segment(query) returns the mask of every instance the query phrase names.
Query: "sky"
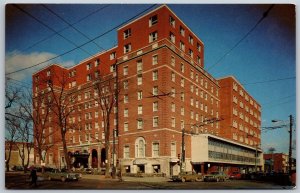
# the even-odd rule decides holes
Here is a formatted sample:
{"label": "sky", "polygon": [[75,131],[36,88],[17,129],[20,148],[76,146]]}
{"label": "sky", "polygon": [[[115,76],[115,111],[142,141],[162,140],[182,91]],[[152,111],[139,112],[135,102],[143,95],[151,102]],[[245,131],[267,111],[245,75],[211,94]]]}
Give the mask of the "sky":
{"label": "sky", "polygon": [[[220,5],[204,4],[167,4],[170,8],[204,43],[204,68],[216,78],[232,75],[236,77],[252,97],[262,105],[262,127],[275,126],[270,120],[282,120],[288,125],[289,115],[293,115],[296,122],[296,56],[295,7],[291,5],[282,5],[276,4],[262,21],[256,25],[270,5],[245,4],[241,5],[235,4]],[[83,4],[79,5],[65,4],[51,4],[45,5],[67,22],[57,17],[41,5],[26,5],[18,5],[23,11],[13,6],[6,6],[5,23],[5,76],[11,78],[10,83],[21,86],[30,86],[32,73],[52,63],[58,63],[65,66],[73,66],[88,57],[101,51],[99,47],[92,43],[88,43],[79,49],[66,53],[77,46],[90,41],[78,32],[79,31],[91,39],[98,37],[95,41],[101,48],[108,49],[118,44],[116,29],[102,36],[101,35],[140,13],[153,4]],[[278,152],[288,153],[289,138],[288,127],[262,132],[262,148],[266,153],[271,146]],[[32,68],[12,74],[8,73],[45,61],[56,56],[55,59]],[[74,24],[77,31],[69,27],[67,23]],[[59,31],[60,36],[55,32]],[[31,15],[25,14],[24,11]]]}

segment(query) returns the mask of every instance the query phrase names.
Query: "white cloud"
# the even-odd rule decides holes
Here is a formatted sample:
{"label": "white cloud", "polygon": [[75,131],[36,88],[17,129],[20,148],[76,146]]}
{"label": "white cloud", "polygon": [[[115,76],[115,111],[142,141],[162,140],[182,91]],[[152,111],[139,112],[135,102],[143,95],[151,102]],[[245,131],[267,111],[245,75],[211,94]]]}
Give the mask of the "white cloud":
{"label": "white cloud", "polygon": [[[22,53],[17,51],[13,51],[6,54],[5,67],[5,73],[8,73],[16,71],[20,69],[26,68],[50,59],[57,56],[57,55],[52,53],[46,52],[42,52]],[[53,61],[49,61],[35,67],[25,70],[9,75],[9,77],[14,79],[21,80],[31,77],[33,73],[41,69],[46,66],[51,64],[55,62]],[[63,66],[70,66],[74,65],[74,61],[63,61],[59,58],[57,58],[55,63],[61,64]]]}

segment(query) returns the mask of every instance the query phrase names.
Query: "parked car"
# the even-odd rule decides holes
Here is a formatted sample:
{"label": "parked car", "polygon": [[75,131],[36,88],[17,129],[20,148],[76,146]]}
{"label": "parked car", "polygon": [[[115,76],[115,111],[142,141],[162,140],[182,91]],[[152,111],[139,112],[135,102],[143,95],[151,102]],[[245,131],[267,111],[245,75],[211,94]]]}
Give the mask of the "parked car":
{"label": "parked car", "polygon": [[175,175],[171,177],[171,180],[176,181],[186,182],[187,181],[203,181],[203,176],[200,174],[198,174],[190,172],[185,172],[181,173],[177,174],[179,175]]}
{"label": "parked car", "polygon": [[241,179],[242,177],[241,173],[236,171],[237,172],[233,172],[229,175],[229,179]]}
{"label": "parked car", "polygon": [[88,174],[92,174],[92,169],[88,168],[85,168],[84,171],[84,173]]}
{"label": "parked car", "polygon": [[228,176],[223,172],[211,172],[211,173],[204,176],[204,181],[207,182],[215,181],[217,182],[224,181],[228,180]]}
{"label": "parked car", "polygon": [[61,180],[63,182],[67,181],[76,180],[76,181],[79,180],[80,176],[79,174],[75,173],[68,172],[59,170],[58,169],[54,169],[50,171],[45,173],[45,177],[49,180]]}

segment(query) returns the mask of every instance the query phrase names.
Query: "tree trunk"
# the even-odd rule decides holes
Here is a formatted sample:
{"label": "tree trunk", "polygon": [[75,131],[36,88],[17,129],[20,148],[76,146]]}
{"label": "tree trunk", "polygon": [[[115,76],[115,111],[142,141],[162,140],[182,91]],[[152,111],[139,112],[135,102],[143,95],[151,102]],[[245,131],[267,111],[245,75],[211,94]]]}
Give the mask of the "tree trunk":
{"label": "tree trunk", "polygon": [[110,137],[110,125],[109,116],[105,118],[107,118],[106,130],[105,141],[106,158],[107,159],[106,166],[105,176],[106,178],[111,177],[110,168],[111,161],[110,154],[110,145],[109,141]]}
{"label": "tree trunk", "polygon": [[64,154],[67,167],[67,169],[70,173],[71,170],[70,165],[70,161],[68,153],[67,146],[65,138],[65,134],[63,132],[61,128],[62,134],[63,149]]}

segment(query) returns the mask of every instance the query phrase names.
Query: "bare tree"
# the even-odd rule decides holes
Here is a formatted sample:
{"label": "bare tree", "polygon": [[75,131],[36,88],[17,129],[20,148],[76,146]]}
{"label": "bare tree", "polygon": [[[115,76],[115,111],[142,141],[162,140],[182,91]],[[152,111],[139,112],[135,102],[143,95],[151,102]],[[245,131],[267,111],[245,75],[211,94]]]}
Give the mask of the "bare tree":
{"label": "bare tree", "polygon": [[63,147],[63,151],[66,163],[67,169],[69,172],[71,169],[71,161],[69,156],[67,147],[66,136],[67,132],[71,129],[74,129],[74,124],[68,121],[72,114],[75,110],[74,106],[71,99],[72,95],[70,95],[67,89],[68,84],[67,79],[67,73],[65,72],[57,72],[55,73],[51,73],[53,74],[47,81],[47,83],[48,89],[52,99],[51,106],[52,111],[55,116],[54,120],[59,129],[62,145]]}
{"label": "bare tree", "polygon": [[5,93],[5,121],[6,119],[5,126],[5,137],[6,145],[5,152],[7,149],[7,153],[5,153],[6,163],[6,170],[9,171],[9,164],[11,157],[11,152],[14,147],[15,143],[18,139],[18,135],[17,134],[20,122],[19,123],[18,117],[14,114],[16,114],[16,109],[15,105],[20,98],[20,88],[14,87],[11,86],[6,84]]}
{"label": "bare tree", "polygon": [[[105,164],[106,171],[105,172],[105,176],[108,177],[110,176],[110,169],[112,163],[113,165],[113,169],[112,167],[113,176],[115,171],[114,165],[115,164],[111,162],[111,147],[110,141],[111,137],[111,119],[113,119],[114,118],[112,113],[113,109],[116,105],[117,101],[117,96],[119,92],[118,85],[116,77],[112,74],[111,75],[94,77],[96,78],[95,79],[93,83],[96,94],[94,97],[95,101],[100,105],[102,112],[102,119],[104,123],[104,129],[105,141],[104,139],[105,147],[105,156],[107,160]],[[112,134],[115,135],[115,132]],[[115,131],[115,129],[112,130]]]}

